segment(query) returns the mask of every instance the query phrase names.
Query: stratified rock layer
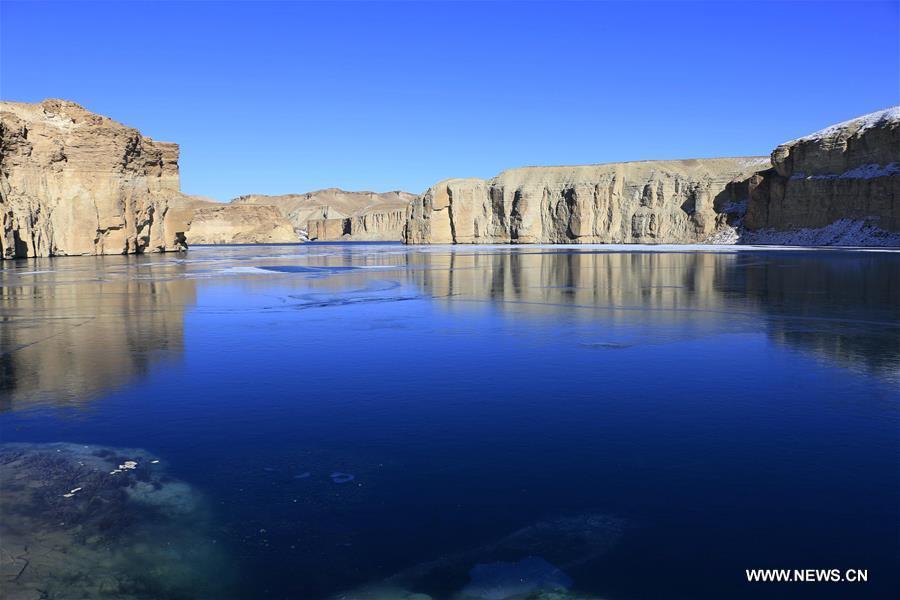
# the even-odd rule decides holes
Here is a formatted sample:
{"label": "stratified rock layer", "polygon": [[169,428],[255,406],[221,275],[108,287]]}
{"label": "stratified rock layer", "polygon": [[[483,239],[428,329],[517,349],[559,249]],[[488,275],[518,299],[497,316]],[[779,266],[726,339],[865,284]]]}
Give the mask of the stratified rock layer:
{"label": "stratified rock layer", "polygon": [[186,233],[186,240],[189,245],[218,244],[294,243],[300,242],[301,238],[287,218],[274,206],[266,205],[238,205],[231,203],[224,203],[194,198],[185,199],[185,207],[190,213],[185,217],[189,223]]}
{"label": "stratified rock layer", "polygon": [[325,241],[347,240],[352,241],[398,241],[402,240],[407,211],[405,203],[403,206],[384,208],[377,207],[368,209],[361,213],[347,218],[317,219],[308,221],[308,236],[310,240]]}
{"label": "stratified rock layer", "polygon": [[841,221],[851,227],[854,221],[864,221],[886,232],[900,232],[900,107],[893,107],[832,126],[813,134],[780,145],[771,153],[772,168],[751,179],[751,193],[744,225],[749,230],[766,230],[781,231],[822,228]]}
{"label": "stratified rock layer", "polygon": [[46,100],[37,104],[0,102],[0,255],[4,258],[64,255],[121,254],[184,249],[184,223],[168,213],[170,199],[179,197],[178,148],[176,144],[153,141],[133,129],[64,100]]}
{"label": "stratified rock layer", "polygon": [[401,240],[407,203],[415,199],[415,195],[401,191],[381,192],[352,192],[334,188],[329,188],[308,193],[277,196],[253,195],[242,196],[232,200],[231,205],[266,205],[275,207],[293,226],[298,235],[307,235],[309,239],[328,240],[350,239],[359,240]]}
{"label": "stratified rock layer", "polygon": [[436,184],[410,205],[403,239],[408,243],[682,243],[702,242],[724,225],[730,206],[744,199],[747,186],[740,184],[753,173],[768,166],[768,159],[761,157],[652,161],[569,167],[530,167],[509,170],[490,180],[472,179],[449,179]]}

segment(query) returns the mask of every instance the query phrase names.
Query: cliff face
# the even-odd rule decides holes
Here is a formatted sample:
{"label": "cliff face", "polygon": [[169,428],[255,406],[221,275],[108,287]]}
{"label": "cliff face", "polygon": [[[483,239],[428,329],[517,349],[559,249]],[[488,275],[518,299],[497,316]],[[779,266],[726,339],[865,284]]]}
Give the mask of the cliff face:
{"label": "cliff face", "polygon": [[[343,239],[345,228],[344,219],[354,219],[370,214],[379,215],[383,210],[400,209],[405,213],[406,206],[415,196],[404,191],[379,192],[350,192],[335,188],[331,188],[302,194],[294,194],[279,196],[249,195],[236,198],[230,203],[236,205],[266,205],[275,207],[293,226],[298,233],[307,233],[310,239],[332,240]],[[398,224],[383,216],[375,216],[368,219],[363,219],[346,225],[365,239],[401,240],[403,221]],[[355,232],[352,239],[358,239]],[[322,221],[333,221],[326,224]]]}
{"label": "cliff face", "polygon": [[121,254],[184,249],[184,224],[174,212],[169,214],[169,201],[179,196],[178,145],[145,138],[136,130],[91,112],[76,104],[60,100],[46,100],[38,104],[0,102],[0,255],[5,258],[64,255]]}
{"label": "cliff face", "polygon": [[488,181],[477,179],[452,179],[439,182],[409,206],[404,236],[406,243],[691,243],[704,241],[723,227],[732,206],[745,199],[747,179],[755,172],[768,166],[768,159],[762,157],[652,161],[569,167],[532,167],[509,170]]}
{"label": "cliff face", "polygon": [[832,126],[818,132],[778,146],[771,155],[773,168],[760,174],[751,184],[751,194],[744,225],[749,231],[767,229],[782,231],[804,228],[822,228],[835,223],[864,220],[884,232],[900,232],[900,107],[893,107]]}
{"label": "cliff face", "polygon": [[191,197],[186,197],[176,205],[178,210],[184,210],[188,213],[183,218],[189,223],[185,234],[188,245],[217,244],[291,243],[297,243],[302,240],[291,224],[275,207],[264,205],[238,205]]}
{"label": "cliff face", "polygon": [[343,218],[315,219],[308,221],[308,235],[310,240],[327,241],[345,240],[350,241],[402,241],[406,217],[406,205],[383,208],[372,208],[351,217]]}

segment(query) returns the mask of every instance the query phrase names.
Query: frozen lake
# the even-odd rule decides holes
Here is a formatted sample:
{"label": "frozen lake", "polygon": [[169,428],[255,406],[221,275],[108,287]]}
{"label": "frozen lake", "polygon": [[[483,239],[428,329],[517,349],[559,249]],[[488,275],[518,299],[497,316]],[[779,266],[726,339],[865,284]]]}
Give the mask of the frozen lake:
{"label": "frozen lake", "polygon": [[[3,591],[13,599],[44,590],[52,597],[181,598],[425,598],[638,598],[883,597],[898,587],[900,348],[900,253],[889,251],[608,246],[412,247],[397,245],[308,244],[289,246],[200,247],[183,254],[61,258],[0,262],[0,401]],[[745,568],[868,568],[867,584],[747,584]]]}

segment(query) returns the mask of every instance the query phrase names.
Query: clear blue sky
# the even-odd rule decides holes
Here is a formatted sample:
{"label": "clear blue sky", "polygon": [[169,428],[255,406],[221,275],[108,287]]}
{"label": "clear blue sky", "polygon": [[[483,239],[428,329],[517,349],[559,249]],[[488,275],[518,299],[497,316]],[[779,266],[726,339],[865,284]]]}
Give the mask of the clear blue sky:
{"label": "clear blue sky", "polygon": [[240,194],[301,192],[326,187],[419,192],[444,177],[489,177],[506,168],[526,165],[595,163],[628,160],[766,154],[778,143],[855,116],[900,103],[900,51],[898,2],[534,3],[239,3],[24,3],[3,1],[0,7],[0,98],[35,102],[47,97],[64,97],[141,130],[145,135],[181,144],[182,189],[224,200]]}

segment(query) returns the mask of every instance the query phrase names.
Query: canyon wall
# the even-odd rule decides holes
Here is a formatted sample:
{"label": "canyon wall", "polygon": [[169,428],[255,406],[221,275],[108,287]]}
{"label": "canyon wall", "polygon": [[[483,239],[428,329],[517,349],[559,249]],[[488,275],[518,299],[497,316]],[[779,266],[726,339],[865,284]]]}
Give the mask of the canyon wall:
{"label": "canyon wall", "polygon": [[441,243],[702,243],[726,227],[730,210],[746,199],[747,181],[752,174],[770,165],[766,157],[731,158],[650,161],[567,167],[529,167],[509,170],[490,180],[472,179],[450,179],[438,183],[409,205],[403,241],[414,244]]}
{"label": "canyon wall", "polygon": [[0,101],[0,253],[3,259],[41,256],[119,254],[185,249],[183,213],[169,210],[170,202],[179,197],[178,145],[145,138],[136,130],[89,111],[74,103],[61,100],[46,100],[37,104]]}
{"label": "canyon wall", "polygon": [[[381,240],[400,240],[401,237],[406,205],[417,196],[400,190],[380,193],[364,191],[360,192],[345,191],[335,187],[306,193],[276,196],[256,195],[241,196],[231,201],[232,205],[265,205],[275,207],[293,226],[298,235],[306,235],[309,239],[330,240],[345,239],[345,230],[353,230],[352,239]],[[400,210],[404,215],[398,223],[396,217],[381,213]],[[344,219],[351,219],[351,223],[344,223]]]}
{"label": "canyon wall", "polygon": [[221,244],[290,243],[300,243],[301,237],[284,215],[273,206],[265,205],[239,205],[186,196],[178,205],[178,210],[187,210],[187,215],[183,218],[189,223],[185,235],[188,245]]}
{"label": "canyon wall", "polygon": [[253,195],[240,196],[227,203],[186,196],[176,203],[176,210],[186,210],[182,218],[189,224],[185,234],[188,245],[215,244],[294,243],[308,240],[331,241],[400,241],[405,221],[406,206],[415,195],[397,191],[381,193],[367,192],[350,192],[333,188],[306,193],[277,196]]}
{"label": "canyon wall", "polygon": [[763,172],[753,179],[744,225],[751,233],[757,230],[785,231],[831,227],[837,224],[846,228],[853,221],[865,221],[869,226],[887,233],[900,231],[900,107],[894,107],[850,120],[778,146],[771,154],[772,169]]}
{"label": "canyon wall", "polygon": [[310,240],[325,241],[398,241],[402,240],[406,219],[406,205],[384,208],[372,208],[350,217],[342,218],[316,219],[308,221],[308,235]]}

